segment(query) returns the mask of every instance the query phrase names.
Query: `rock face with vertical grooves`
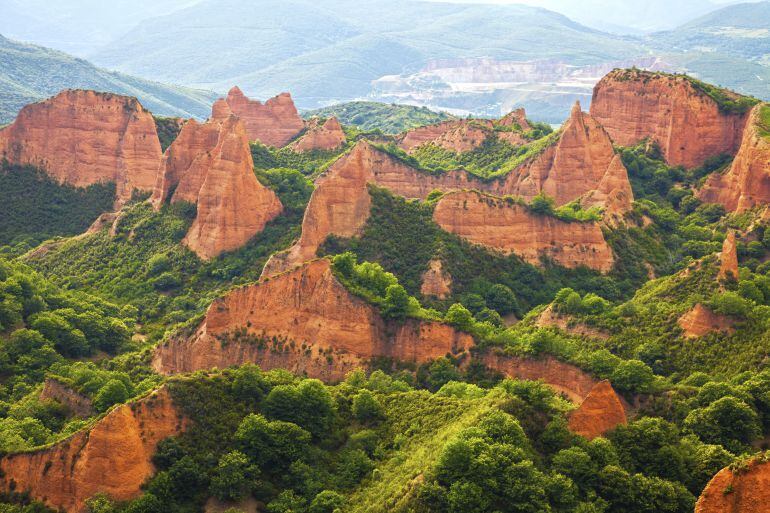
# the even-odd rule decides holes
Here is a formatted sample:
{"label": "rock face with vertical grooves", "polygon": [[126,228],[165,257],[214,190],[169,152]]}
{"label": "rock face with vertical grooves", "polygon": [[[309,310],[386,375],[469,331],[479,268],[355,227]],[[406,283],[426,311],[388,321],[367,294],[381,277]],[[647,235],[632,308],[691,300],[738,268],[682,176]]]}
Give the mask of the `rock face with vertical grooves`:
{"label": "rock face with vertical grooves", "polygon": [[594,222],[564,222],[552,216],[535,214],[526,207],[512,200],[491,196],[475,191],[459,191],[445,194],[438,202],[434,210],[433,219],[441,228],[474,243],[482,245],[507,254],[515,254],[531,264],[539,265],[542,257],[548,257],[564,267],[572,268],[583,266],[602,272],[608,272],[612,268],[614,261],[613,253],[603,236],[600,226]]}
{"label": "rock face with vertical grooves", "polygon": [[706,486],[696,504],[695,513],[770,513],[770,463],[766,462],[755,461],[749,463],[746,469],[736,472],[728,468],[721,470]]}
{"label": "rock face with vertical grooves", "polygon": [[503,184],[494,191],[501,195],[506,194],[518,195],[529,199],[542,192],[555,199],[557,205],[583,199],[587,206],[601,206],[614,213],[624,213],[630,211],[633,195],[626,171],[619,156],[615,154],[610,138],[602,126],[590,115],[582,111],[578,101],[573,107],[570,117],[560,131],[555,142],[543,150],[541,154],[510,173]]}
{"label": "rock face with vertical grooves", "polygon": [[309,152],[314,150],[327,151],[338,149],[346,143],[347,139],[342,127],[336,117],[332,117],[322,123],[315,119],[308,122],[307,131],[298,139],[289,146],[294,151],[301,153]]}
{"label": "rock face with vertical grooves", "polygon": [[275,193],[259,183],[253,171],[253,162],[244,125],[238,118],[231,114],[223,102],[218,102],[209,121],[202,124],[192,120],[186,123],[176,140],[166,151],[152,199],[157,209],[165,202],[187,201],[197,205],[196,217],[183,242],[201,258],[208,259],[239,248],[255,235],[261,232],[266,224],[282,212],[282,205]]}
{"label": "rock face with vertical grooves", "polygon": [[[372,184],[388,189],[395,194],[414,199],[425,199],[432,190],[449,191],[476,189],[500,195],[521,193],[526,198],[537,195],[546,184],[566,202],[581,198],[591,205],[603,206],[614,215],[620,215],[629,209],[633,198],[625,169],[613,151],[606,134],[601,138],[600,127],[595,127],[578,108],[573,113],[572,122],[565,127],[565,135],[538,157],[521,169],[512,171],[506,178],[488,181],[479,179],[463,171],[452,171],[436,175],[417,170],[387,153],[376,148],[369,142],[361,141],[348,153],[335,162],[318,180],[305,214],[300,241],[287,251],[274,255],[266,265],[263,276],[285,271],[315,257],[317,250],[329,235],[348,237],[359,235],[369,217],[371,202],[367,185]],[[593,149],[580,146],[581,141],[588,144],[595,137],[601,142]],[[582,159],[590,159],[594,164],[571,169]],[[571,187],[559,186],[558,179],[574,183]],[[598,266],[608,266],[606,258]],[[595,181],[591,190],[591,179]]]}
{"label": "rock face with vertical grooves", "polygon": [[770,203],[770,126],[763,125],[762,112],[770,113],[770,105],[762,104],[754,107],[749,118],[738,153],[729,169],[722,174],[713,173],[697,196],[704,202],[721,204],[729,211],[741,212],[759,205]]}
{"label": "rock face with vertical grooves", "polygon": [[421,363],[450,354],[462,353],[473,345],[473,338],[443,323],[410,319],[403,323],[391,324],[382,318],[376,308],[348,291],[335,277],[328,260],[320,259],[253,285],[238,289],[212,303],[203,322],[191,337],[173,339],[157,349],[153,363],[155,370],[167,374],[234,365],[250,362],[259,364],[263,369],[282,368],[331,381],[341,380],[352,369],[364,366],[372,357],[385,357],[400,361]]}
{"label": "rock face with vertical grooves", "polygon": [[259,101],[248,99],[236,85],[229,91],[226,101],[232,112],[244,121],[249,141],[258,141],[268,146],[283,147],[301,132],[304,127],[304,123],[299,114],[289,93],[282,93],[275,97],[268,100],[263,104]]}
{"label": "rock face with vertical grooves", "polygon": [[134,190],[149,191],[153,189],[161,155],[161,149],[153,117],[135,98],[84,90],[66,90],[47,100],[28,105],[22,109],[14,123],[0,131],[0,159],[5,158],[11,163],[38,167],[60,182],[82,187],[101,182],[115,182],[117,203],[121,204],[128,200]]}
{"label": "rock face with vertical grooves", "polygon": [[620,399],[612,387],[609,381],[604,380],[593,387],[589,394],[580,405],[569,417],[569,424],[570,430],[590,440],[601,436],[612,429],[627,422],[625,409]]}
{"label": "rock face with vertical grooves", "polygon": [[416,128],[404,134],[399,146],[406,151],[410,152],[426,144],[431,144],[456,153],[464,153],[480,147],[493,132],[493,122],[489,120],[482,120],[454,120]]}
{"label": "rock face with vertical grooves", "polygon": [[724,153],[734,155],[738,149],[747,115],[724,112],[713,99],[695,87],[692,81],[685,77],[635,70],[615,70],[603,78],[595,87],[591,107],[591,114],[608,132],[614,143],[624,146],[632,146],[647,138],[659,145],[667,162],[673,166],[681,165],[690,168],[699,167],[707,158]]}
{"label": "rock face with vertical grooves", "polygon": [[152,460],[158,441],[181,432],[185,423],[166,389],[162,389],[134,403],[118,406],[93,426],[47,448],[29,452],[7,455],[0,459],[0,485],[7,491],[13,481],[16,492],[29,492],[30,496],[52,507],[78,513],[86,511],[85,500],[100,491],[119,501],[132,499],[141,494],[141,486],[155,471]]}

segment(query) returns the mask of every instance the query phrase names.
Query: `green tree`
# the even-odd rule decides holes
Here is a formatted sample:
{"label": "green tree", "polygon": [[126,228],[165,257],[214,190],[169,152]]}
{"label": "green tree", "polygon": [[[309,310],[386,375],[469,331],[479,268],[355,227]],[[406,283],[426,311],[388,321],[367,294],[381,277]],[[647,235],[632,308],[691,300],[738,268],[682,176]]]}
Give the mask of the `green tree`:
{"label": "green tree", "polygon": [[377,398],[368,390],[363,390],[354,397],[352,405],[352,411],[356,419],[360,422],[365,424],[376,422],[384,418],[385,414],[383,406]]}
{"label": "green tree", "polygon": [[382,309],[382,313],[384,317],[402,320],[408,316],[411,310],[410,296],[401,284],[395,284],[387,287]]}
{"label": "green tree", "polygon": [[126,401],[130,395],[124,383],[117,379],[112,379],[100,388],[94,399],[94,408],[100,412],[104,412],[112,406]]}
{"label": "green tree", "polygon": [[325,490],[316,495],[316,496],[311,503],[308,509],[308,513],[334,513],[336,509],[339,509],[343,507],[345,503],[344,497],[338,493],[330,490]]}
{"label": "green tree", "polygon": [[226,454],[221,457],[211,480],[210,489],[211,494],[220,500],[226,501],[230,500],[235,501],[241,500],[247,496],[250,492],[254,479],[258,474],[258,470],[254,467],[250,465],[248,457],[243,453],[235,451]]}
{"label": "green tree", "polygon": [[736,453],[742,452],[744,447],[758,437],[761,433],[761,426],[757,413],[742,401],[734,397],[728,396],[716,400],[707,407],[693,410],[689,413],[684,422],[685,427],[689,429],[705,442],[723,445],[729,450]]}

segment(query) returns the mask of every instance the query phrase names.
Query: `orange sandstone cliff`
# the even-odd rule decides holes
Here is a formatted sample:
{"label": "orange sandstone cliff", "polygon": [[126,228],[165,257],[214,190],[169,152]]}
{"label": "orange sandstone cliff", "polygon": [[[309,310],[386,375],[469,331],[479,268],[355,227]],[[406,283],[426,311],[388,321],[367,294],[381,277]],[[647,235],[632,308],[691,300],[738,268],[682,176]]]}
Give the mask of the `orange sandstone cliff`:
{"label": "orange sandstone cliff", "polygon": [[713,173],[697,196],[704,202],[722,204],[728,211],[743,211],[759,205],[770,203],[770,124],[770,106],[763,104],[755,106],[750,115],[739,150],[730,168],[724,174]]}
{"label": "orange sandstone cliff", "polygon": [[229,91],[226,101],[232,112],[244,121],[249,140],[258,141],[268,146],[283,147],[301,132],[304,127],[304,122],[299,115],[290,94],[286,92],[268,100],[264,104],[259,101],[248,99],[236,85]]}
{"label": "orange sandstone cliff", "polygon": [[[281,272],[315,257],[317,250],[328,236],[350,237],[360,234],[369,216],[371,201],[366,184],[373,184],[410,199],[425,199],[432,190],[449,191],[476,189],[500,195],[519,194],[527,198],[533,197],[543,190],[552,195],[558,194],[557,203],[563,203],[582,198],[589,205],[603,206],[613,215],[620,215],[630,208],[633,197],[625,168],[614,153],[608,138],[586,115],[576,108],[561,137],[538,157],[501,179],[487,181],[479,179],[462,170],[436,174],[429,174],[413,168],[366,141],[361,141],[347,154],[338,159],[317,182],[304,216],[301,239],[290,250],[273,256],[267,264],[263,276]],[[605,268],[608,264],[606,260],[593,267]],[[591,142],[595,138],[602,142],[594,148]],[[585,167],[580,162],[590,162]]]}
{"label": "orange sandstone cliff", "polygon": [[593,387],[589,394],[569,417],[569,426],[570,430],[590,440],[599,437],[619,425],[626,424],[626,413],[623,404],[611,385],[609,381],[604,380]]}
{"label": "orange sandstone cliff", "polygon": [[770,513],[770,462],[763,462],[755,461],[748,464],[747,468],[736,471],[726,468],[722,470],[711,480],[703,491],[696,504],[695,513]]}
{"label": "orange sandstone cliff", "polygon": [[265,224],[282,213],[282,205],[275,193],[259,183],[253,171],[253,162],[244,125],[236,116],[230,115],[226,105],[219,101],[215,106],[212,119],[202,124],[192,120],[185,124],[177,138],[165,153],[152,200],[157,209],[165,202],[185,201],[197,204],[197,215],[184,240],[185,244],[203,259],[210,259],[224,252],[235,250],[264,229]]}
{"label": "orange sandstone cliff", "polygon": [[624,146],[632,146],[647,138],[659,144],[668,164],[693,168],[701,165],[710,157],[724,153],[733,154],[738,150],[747,115],[723,112],[715,101],[697,88],[688,77],[634,70],[615,70],[603,78],[595,87],[590,111],[592,115],[607,131],[615,143]]}
{"label": "orange sandstone cliff", "polygon": [[78,186],[85,186],[102,182],[115,182],[118,205],[130,199],[133,190],[152,191],[162,152],[153,117],[135,98],[83,90],[67,90],[48,100],[28,105],[21,110],[14,123],[0,131],[0,159],[5,158],[11,163],[38,166],[58,181]]}
{"label": "orange sandstone cliff", "polygon": [[564,222],[552,216],[535,214],[526,207],[510,199],[497,198],[475,191],[459,191],[446,194],[438,201],[432,218],[441,228],[474,243],[483,245],[508,254],[512,253],[533,264],[540,264],[542,257],[549,257],[560,265],[570,268],[584,266],[603,272],[610,271],[615,260],[597,222]]}
{"label": "orange sandstone cliff", "polygon": [[309,121],[307,131],[300,138],[290,145],[290,148],[297,152],[302,153],[317,150],[329,151],[339,148],[345,144],[347,140],[344,131],[337,118],[331,117],[322,124],[317,119]]}
{"label": "orange sandstone cliff", "polygon": [[630,210],[633,196],[626,170],[619,156],[615,154],[610,138],[602,126],[590,115],[581,110],[580,103],[575,103],[570,116],[558,134],[554,136],[556,140],[539,155],[510,173],[502,184],[493,191],[502,195],[517,195],[530,199],[542,192],[555,199],[557,205],[563,204],[582,199],[585,206],[605,207],[614,214],[621,214]]}
{"label": "orange sandstone cliff", "polygon": [[160,440],[179,433],[185,424],[167,392],[164,388],[134,403],[118,406],[88,430],[81,431],[50,447],[31,452],[7,455],[0,459],[0,484],[5,489],[13,489],[18,492],[29,492],[32,498],[42,501],[51,507],[73,512],[85,512],[84,501],[100,491],[117,500],[129,500],[141,494],[140,486],[155,472],[151,459]]}
{"label": "orange sandstone cliff", "polygon": [[713,312],[702,304],[698,303],[690,310],[681,316],[677,321],[682,330],[685,337],[690,338],[697,338],[713,332],[734,332],[733,322],[730,318]]}
{"label": "orange sandstone cliff", "polygon": [[259,364],[263,369],[282,368],[327,380],[341,380],[352,369],[365,366],[372,357],[387,357],[402,361],[421,363],[450,354],[462,353],[474,344],[471,336],[439,322],[408,320],[402,324],[389,324],[379,314],[378,309],[351,293],[334,277],[329,260],[319,258],[293,270],[236,290],[215,301],[192,336],[175,338],[157,348],[153,362],[154,369],[167,374],[234,365],[250,362]]}

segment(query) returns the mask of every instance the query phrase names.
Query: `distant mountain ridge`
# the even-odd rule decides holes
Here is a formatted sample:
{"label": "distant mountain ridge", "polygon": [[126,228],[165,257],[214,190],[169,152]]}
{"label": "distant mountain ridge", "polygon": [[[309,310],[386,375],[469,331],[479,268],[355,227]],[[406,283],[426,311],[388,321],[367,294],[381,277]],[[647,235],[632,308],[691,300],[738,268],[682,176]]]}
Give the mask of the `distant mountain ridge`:
{"label": "distant mountain ridge", "polygon": [[146,108],[159,115],[204,118],[208,116],[212,102],[217,96],[213,92],[163,84],[101,69],[86,61],[55,50],[13,41],[0,35],[0,124],[8,123],[14,119],[18,111],[25,105],[51,96],[63,89],[91,89],[137,97]]}

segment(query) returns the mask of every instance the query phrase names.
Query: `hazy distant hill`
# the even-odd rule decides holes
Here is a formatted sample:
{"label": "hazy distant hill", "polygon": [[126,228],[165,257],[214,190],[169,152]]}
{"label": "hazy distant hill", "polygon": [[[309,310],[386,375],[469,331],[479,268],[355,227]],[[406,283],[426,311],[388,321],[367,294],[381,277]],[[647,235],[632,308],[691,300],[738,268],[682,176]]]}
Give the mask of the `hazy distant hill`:
{"label": "hazy distant hill", "polygon": [[541,9],[514,5],[472,5],[418,2],[404,0],[374,0],[365,2],[338,0],[323,3],[323,10],[307,0],[246,2],[242,0],[207,0],[171,15],[146,21],[127,35],[93,56],[98,64],[133,74],[223,90],[236,83],[253,96],[266,97],[283,90],[291,90],[300,106],[311,107],[333,100],[346,100],[369,94],[372,81],[386,75],[417,72],[433,59],[488,58],[503,60],[557,59],[574,64],[594,64],[602,61],[627,58],[639,52],[632,41],[602,33],[578,24],[561,15]]}
{"label": "hazy distant hill", "polygon": [[665,42],[679,49],[726,53],[732,56],[736,56],[770,65],[770,1],[755,3],[746,3],[729,6],[699,18],[671,31],[654,35],[655,39]]}
{"label": "hazy distant hill", "polygon": [[84,60],[51,49],[15,42],[0,35],[0,124],[12,121],[19,109],[26,104],[48,97],[66,88],[85,88],[136,96],[146,108],[160,115],[206,118],[209,114],[211,104],[217,95],[211,92],[167,85],[101,69]]}

